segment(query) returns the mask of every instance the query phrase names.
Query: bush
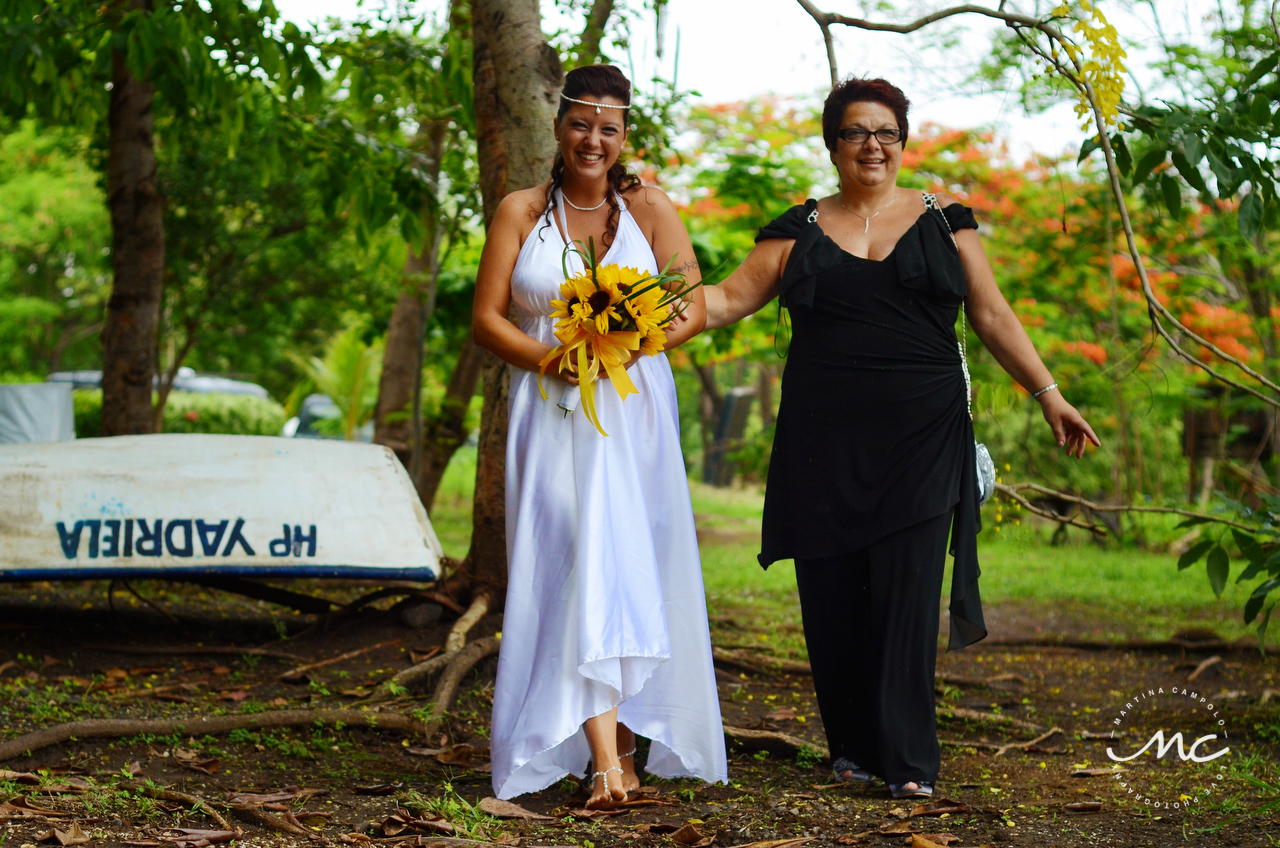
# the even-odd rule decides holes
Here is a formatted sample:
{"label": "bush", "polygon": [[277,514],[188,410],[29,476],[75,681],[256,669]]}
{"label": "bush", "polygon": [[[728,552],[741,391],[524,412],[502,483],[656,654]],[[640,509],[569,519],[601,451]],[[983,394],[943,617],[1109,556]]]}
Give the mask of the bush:
{"label": "bush", "polygon": [[[285,409],[274,400],[247,395],[181,392],[175,391],[169,395],[164,412],[164,433],[198,433],[278,436],[285,421]],[[78,390],[74,394],[76,438],[96,437],[100,435],[102,395],[101,390]]]}

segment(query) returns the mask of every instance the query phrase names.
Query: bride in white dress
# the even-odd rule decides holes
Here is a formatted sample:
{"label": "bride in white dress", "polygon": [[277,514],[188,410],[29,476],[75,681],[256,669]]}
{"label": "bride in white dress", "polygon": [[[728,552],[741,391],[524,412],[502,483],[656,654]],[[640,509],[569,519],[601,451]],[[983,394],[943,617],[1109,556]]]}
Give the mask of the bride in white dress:
{"label": "bride in white dress", "polygon": [[[675,386],[665,354],[632,358],[628,373],[640,392],[622,402],[607,379],[596,384],[595,395],[603,437],[579,409],[568,414],[556,405],[567,385],[553,366],[543,380],[550,396],[543,400],[537,382],[538,364],[556,344],[550,301],[561,297],[562,257],[568,241],[594,239],[601,261],[655,273],[675,257],[673,267],[695,283],[701,278],[687,233],[671,201],[657,188],[644,187],[616,161],[626,140],[630,82],[613,66],[588,66],[568,73],[555,130],[560,151],[547,184],[507,195],[490,226],[478,273],[473,321],[475,341],[512,365],[506,475],[506,502],[509,578],[491,732],[492,781],[496,796],[505,799],[546,788],[569,775],[594,777],[588,807],[611,807],[640,785],[633,760],[636,734],[651,740],[645,771],[660,777],[696,777],[711,782],[727,780],[727,766],[692,508],[680,446]],[[668,350],[696,334],[706,321],[702,292],[696,290],[684,318],[668,329]],[[576,255],[569,264],[571,274],[583,269]],[[515,304],[519,328],[506,318]]]}

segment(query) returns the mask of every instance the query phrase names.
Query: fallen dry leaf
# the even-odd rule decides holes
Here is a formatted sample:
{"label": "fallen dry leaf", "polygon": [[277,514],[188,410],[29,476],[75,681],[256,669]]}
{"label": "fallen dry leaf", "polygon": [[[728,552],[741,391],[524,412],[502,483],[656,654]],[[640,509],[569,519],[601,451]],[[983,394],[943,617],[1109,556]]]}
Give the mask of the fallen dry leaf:
{"label": "fallen dry leaf", "polygon": [[244,690],[234,690],[232,691],[226,692],[221,695],[222,699],[237,702],[244,701],[252,696],[251,692]]}
{"label": "fallen dry leaf", "polygon": [[339,841],[345,844],[367,845],[373,841],[367,835],[360,833],[344,833],[338,835]]}
{"label": "fallen dry leaf", "polygon": [[1084,778],[1088,777],[1107,776],[1121,772],[1126,771],[1122,766],[1115,768],[1082,768],[1071,772],[1071,776]]}
{"label": "fallen dry leaf", "polygon": [[480,811],[496,817],[506,819],[553,820],[554,817],[536,813],[512,802],[500,800],[494,797],[486,797],[479,802],[478,807]]}
{"label": "fallen dry leaf", "polygon": [[605,809],[589,809],[584,808],[580,809],[570,810],[560,814],[561,817],[583,818],[588,819],[602,817],[621,815],[630,811],[625,808]]}
{"label": "fallen dry leaf", "polygon": [[1102,803],[1098,801],[1086,801],[1082,802],[1076,802],[1065,804],[1062,809],[1072,813],[1086,813],[1099,812],[1102,808]]}
{"label": "fallen dry leaf", "polygon": [[970,809],[967,804],[950,799],[942,798],[914,807],[910,813],[910,817],[925,816],[937,816],[945,814],[954,814],[966,812]]}
{"label": "fallen dry leaf", "polygon": [[442,750],[435,755],[435,760],[441,764],[463,766],[470,766],[473,759],[478,759],[487,756],[488,750],[483,748],[478,749],[466,743],[458,743]]}
{"label": "fallen dry leaf", "polygon": [[164,843],[154,840],[121,840],[121,844],[134,847],[132,848],[157,848]]}
{"label": "fallen dry leaf", "polygon": [[908,820],[902,820],[889,824],[883,825],[879,828],[878,832],[882,834],[914,834],[919,832],[918,828]]}
{"label": "fallen dry leaf", "polygon": [[225,798],[228,803],[239,805],[258,805],[291,801],[306,797],[323,796],[328,794],[328,790],[322,789],[301,788],[297,786],[288,786],[271,793],[227,792]]}
{"label": "fallen dry leaf", "polygon": [[518,848],[522,843],[522,838],[514,834],[504,832],[499,834],[494,838],[494,842],[499,845],[512,846],[512,848]]}
{"label": "fallen dry leaf", "polygon": [[934,848],[934,846],[947,846],[960,842],[960,838],[950,833],[938,833],[934,834],[912,834],[912,848]]}
{"label": "fallen dry leaf", "polygon": [[0,817],[17,818],[39,817],[52,818],[69,818],[71,814],[59,811],[32,806],[26,797],[20,796],[0,804]]}
{"label": "fallen dry leaf", "polygon": [[662,823],[643,823],[635,826],[635,831],[646,834],[661,835],[667,835],[676,832],[681,826],[672,824]]}
{"label": "fallen dry leaf", "polygon": [[415,756],[424,757],[433,757],[447,750],[443,747],[433,748],[426,748],[410,747],[404,749],[405,753]]}
{"label": "fallen dry leaf", "polygon": [[180,836],[168,836],[162,837],[165,841],[173,843],[176,848],[203,848],[212,844],[230,842],[243,835],[243,831],[208,830],[179,828],[174,829]]}
{"label": "fallen dry leaf", "polygon": [[40,782],[40,777],[33,773],[29,772],[17,772],[4,769],[0,769],[0,781],[5,781],[25,784],[38,785]]}
{"label": "fallen dry leaf", "polygon": [[894,807],[887,811],[886,815],[894,818],[905,819],[910,816],[910,811],[903,807]]}
{"label": "fallen dry leaf", "polygon": [[689,848],[704,848],[714,842],[715,834],[708,836],[701,833],[692,823],[683,826],[669,836],[672,840]]}
{"label": "fallen dry leaf", "polygon": [[782,839],[758,841],[731,847],[734,848],[795,848],[815,839],[817,837],[799,837],[801,838]]}
{"label": "fallen dry leaf", "polygon": [[352,788],[352,794],[370,796],[383,796],[392,795],[404,788],[404,783],[383,783],[366,786],[356,786]]}
{"label": "fallen dry leaf", "polygon": [[85,844],[92,838],[81,829],[78,822],[72,822],[71,826],[65,831],[56,828],[38,837],[37,842],[55,841],[62,846]]}
{"label": "fallen dry leaf", "polygon": [[776,721],[789,720],[795,720],[797,715],[794,709],[789,706],[784,706],[765,714],[764,718],[770,720]]}

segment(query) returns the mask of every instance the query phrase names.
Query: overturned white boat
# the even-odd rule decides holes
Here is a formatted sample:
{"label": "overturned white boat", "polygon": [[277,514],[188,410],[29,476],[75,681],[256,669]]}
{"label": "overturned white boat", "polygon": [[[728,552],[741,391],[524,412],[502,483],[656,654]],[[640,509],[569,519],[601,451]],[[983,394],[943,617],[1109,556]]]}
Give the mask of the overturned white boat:
{"label": "overturned white boat", "polygon": [[434,579],[443,551],[406,471],[388,448],[350,442],[243,436],[173,434],[0,445],[0,580],[216,575],[262,577],[360,577],[425,581]]}

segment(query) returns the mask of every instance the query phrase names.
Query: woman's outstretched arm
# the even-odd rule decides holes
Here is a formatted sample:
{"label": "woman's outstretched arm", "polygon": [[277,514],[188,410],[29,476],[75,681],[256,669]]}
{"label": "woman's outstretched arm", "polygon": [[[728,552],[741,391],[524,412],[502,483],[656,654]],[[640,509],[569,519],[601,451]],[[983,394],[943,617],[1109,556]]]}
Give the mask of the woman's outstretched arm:
{"label": "woman's outstretched arm", "polygon": [[[964,229],[954,233],[968,279],[968,298],[964,309],[975,332],[1003,368],[1021,385],[1031,393],[1048,386],[1053,382],[1051,374],[1040,358],[1025,330],[998,287],[976,231]],[[1100,441],[1088,423],[1056,388],[1038,396],[1044,417],[1050,426],[1059,445],[1066,448],[1068,455],[1083,456],[1086,443],[1100,445]]]}
{"label": "woman's outstretched arm", "polygon": [[707,314],[706,329],[714,329],[730,325],[759,310],[778,294],[782,273],[795,240],[769,239],[756,244],[743,263],[718,285],[705,287],[706,309]]}

